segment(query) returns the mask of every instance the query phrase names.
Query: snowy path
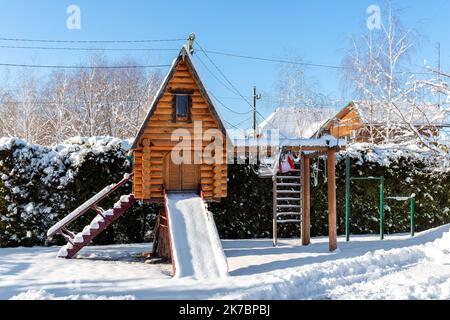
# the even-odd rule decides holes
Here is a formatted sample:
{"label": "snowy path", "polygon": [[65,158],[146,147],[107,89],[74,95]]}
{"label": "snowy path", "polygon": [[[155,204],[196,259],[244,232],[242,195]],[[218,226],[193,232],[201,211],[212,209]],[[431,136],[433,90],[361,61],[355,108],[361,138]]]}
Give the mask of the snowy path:
{"label": "snowy path", "polygon": [[204,201],[198,195],[191,193],[184,194],[172,193],[168,193],[167,198],[168,218],[170,229],[171,240],[176,272],[175,273],[176,277],[193,277],[197,279],[213,279],[226,277],[228,273],[227,259],[224,255],[222,247],[215,223],[211,213],[207,211]]}
{"label": "snowy path", "polygon": [[0,249],[0,299],[18,298],[73,299],[104,299],[110,297],[120,299],[201,299],[219,298],[240,299],[380,299],[450,299],[450,225],[418,234],[413,240],[407,235],[388,236],[386,241],[379,241],[377,236],[355,237],[347,244],[340,237],[339,252],[329,253],[326,238],[313,239],[313,245],[306,247],[297,246],[298,240],[285,240],[280,242],[280,247],[272,249],[270,240],[223,241],[223,246],[228,259],[230,277],[212,281],[191,279],[171,279],[171,265],[148,265],[136,261],[135,254],[150,250],[150,245],[123,245],[85,248],[81,252],[82,258],[71,261],[54,258],[59,248],[34,248]]}

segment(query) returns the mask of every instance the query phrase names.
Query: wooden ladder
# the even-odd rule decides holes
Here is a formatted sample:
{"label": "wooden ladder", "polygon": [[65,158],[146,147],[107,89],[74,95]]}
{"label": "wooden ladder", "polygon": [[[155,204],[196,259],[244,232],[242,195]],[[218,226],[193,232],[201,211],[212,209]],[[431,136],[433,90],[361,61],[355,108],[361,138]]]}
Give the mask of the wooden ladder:
{"label": "wooden ladder", "polygon": [[288,173],[284,173],[278,172],[277,175],[273,176],[273,245],[277,246],[278,238],[278,224],[286,224],[290,223],[301,224],[302,185],[301,180],[301,170],[296,168]]}

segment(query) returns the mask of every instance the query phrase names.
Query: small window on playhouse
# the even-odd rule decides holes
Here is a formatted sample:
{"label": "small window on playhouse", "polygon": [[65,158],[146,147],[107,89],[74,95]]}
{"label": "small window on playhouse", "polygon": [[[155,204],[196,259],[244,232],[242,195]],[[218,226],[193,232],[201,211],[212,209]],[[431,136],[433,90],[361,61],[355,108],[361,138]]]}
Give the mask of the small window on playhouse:
{"label": "small window on playhouse", "polygon": [[190,121],[191,117],[192,97],[192,91],[181,90],[172,92],[174,93],[173,102],[173,122],[182,121]]}

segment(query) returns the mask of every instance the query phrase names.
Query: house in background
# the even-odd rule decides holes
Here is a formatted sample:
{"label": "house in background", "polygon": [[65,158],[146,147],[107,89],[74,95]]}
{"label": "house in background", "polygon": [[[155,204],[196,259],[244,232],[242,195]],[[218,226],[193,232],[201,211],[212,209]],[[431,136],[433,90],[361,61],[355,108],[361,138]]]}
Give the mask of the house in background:
{"label": "house in background", "polygon": [[313,109],[307,108],[277,108],[274,112],[265,119],[258,127],[259,137],[262,138],[270,131],[275,130],[279,130],[279,135],[281,139],[298,139],[311,138],[324,124],[324,123],[334,115],[335,110],[330,108],[317,108]]}
{"label": "house in background", "polygon": [[[440,106],[433,104],[425,104],[419,107],[412,106],[407,104],[396,105],[401,114],[391,111],[389,115],[384,107],[379,104],[374,104],[367,101],[352,101],[322,125],[313,136],[318,137],[326,135],[331,135],[338,139],[343,139],[350,143],[361,142],[369,142],[378,143],[384,140],[386,136],[386,130],[389,130],[389,134],[393,138],[401,133],[406,128],[413,126],[416,130],[424,135],[433,136],[438,135],[441,129],[447,126],[445,123],[446,116],[444,111]],[[387,125],[389,120],[389,129]]]}

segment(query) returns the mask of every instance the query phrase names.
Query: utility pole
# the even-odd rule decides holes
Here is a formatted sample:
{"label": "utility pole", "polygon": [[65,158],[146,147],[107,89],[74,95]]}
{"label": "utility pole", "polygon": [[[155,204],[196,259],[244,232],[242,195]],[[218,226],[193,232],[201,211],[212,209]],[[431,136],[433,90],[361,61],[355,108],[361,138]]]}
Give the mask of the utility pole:
{"label": "utility pole", "polygon": [[256,140],[257,136],[257,125],[256,114],[257,110],[256,108],[257,100],[259,100],[261,99],[261,95],[259,94],[257,94],[257,89],[255,85],[253,88],[253,125],[254,137]]}

